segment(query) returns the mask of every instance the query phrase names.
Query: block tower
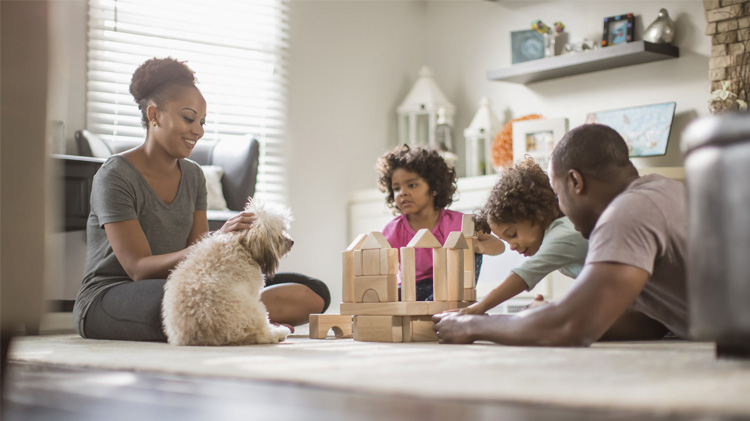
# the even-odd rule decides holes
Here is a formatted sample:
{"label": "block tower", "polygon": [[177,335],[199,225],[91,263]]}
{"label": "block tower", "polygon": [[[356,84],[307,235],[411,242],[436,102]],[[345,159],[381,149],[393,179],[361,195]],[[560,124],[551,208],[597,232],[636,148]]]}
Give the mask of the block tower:
{"label": "block tower", "polygon": [[[338,337],[352,337],[356,340],[383,342],[413,342],[438,340],[432,329],[431,315],[448,310],[465,307],[474,302],[476,298],[473,243],[476,239],[472,215],[463,215],[462,231],[451,232],[443,245],[426,229],[419,230],[410,242],[399,250],[391,247],[380,231],[358,236],[342,254],[342,301],[339,314],[314,314],[310,316],[310,338],[324,339],[331,328]],[[416,301],[415,252],[416,248],[431,248],[433,258],[433,301]],[[398,286],[399,277],[401,281],[401,296],[399,301]],[[402,262],[399,268],[399,252]]]}

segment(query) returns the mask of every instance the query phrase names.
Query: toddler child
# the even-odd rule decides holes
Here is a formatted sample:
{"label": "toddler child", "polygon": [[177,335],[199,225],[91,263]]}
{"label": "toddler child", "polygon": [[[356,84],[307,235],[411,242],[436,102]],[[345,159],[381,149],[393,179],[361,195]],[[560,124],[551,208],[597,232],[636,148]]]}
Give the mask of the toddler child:
{"label": "toddler child", "polygon": [[[446,209],[453,201],[453,196],[456,190],[456,173],[436,150],[423,147],[411,147],[403,145],[380,157],[377,164],[380,190],[386,194],[386,204],[394,210],[394,214],[400,214],[386,225],[382,232],[392,247],[396,248],[405,247],[419,229],[428,229],[442,245],[451,231],[461,231],[462,213]],[[418,301],[432,300],[432,251],[428,249],[416,249],[416,289]],[[474,244],[477,272],[481,263],[482,254],[496,255],[504,252],[505,246],[497,237],[481,232]]]}
{"label": "toddler child", "polygon": [[[530,291],[547,275],[555,270],[573,278],[577,277],[582,269],[588,249],[588,242],[574,227],[568,218],[563,215],[559,207],[557,198],[544,171],[531,159],[527,159],[504,171],[500,179],[494,187],[487,202],[476,217],[478,231],[491,232],[510,245],[511,250],[529,257],[523,264],[513,269],[508,277],[480,301],[458,311],[465,314],[483,314],[492,308],[526,290]],[[540,303],[541,297],[537,296],[532,305]]]}

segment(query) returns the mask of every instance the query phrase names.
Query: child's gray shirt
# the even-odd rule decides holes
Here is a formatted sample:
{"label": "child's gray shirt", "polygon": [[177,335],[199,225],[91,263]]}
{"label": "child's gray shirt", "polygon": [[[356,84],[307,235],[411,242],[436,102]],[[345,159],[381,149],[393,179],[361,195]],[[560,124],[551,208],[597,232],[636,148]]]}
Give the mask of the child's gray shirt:
{"label": "child's gray shirt", "polygon": [[567,217],[562,217],[553,221],[545,231],[541,246],[537,252],[518,267],[511,270],[524,280],[528,286],[528,290],[532,289],[546,276],[553,271],[558,270],[565,275],[575,279],[583,268],[588,249],[588,241],[577,231]]}

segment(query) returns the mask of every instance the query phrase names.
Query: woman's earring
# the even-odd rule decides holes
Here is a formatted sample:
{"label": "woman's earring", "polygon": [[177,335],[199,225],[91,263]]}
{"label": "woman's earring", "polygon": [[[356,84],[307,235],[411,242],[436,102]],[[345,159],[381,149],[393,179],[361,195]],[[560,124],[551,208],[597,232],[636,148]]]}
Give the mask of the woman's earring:
{"label": "woman's earring", "polygon": [[152,121],[152,126],[156,127],[157,125],[157,121],[155,120]]}
{"label": "woman's earring", "polygon": [[433,191],[433,196],[437,196],[437,192],[435,191]]}

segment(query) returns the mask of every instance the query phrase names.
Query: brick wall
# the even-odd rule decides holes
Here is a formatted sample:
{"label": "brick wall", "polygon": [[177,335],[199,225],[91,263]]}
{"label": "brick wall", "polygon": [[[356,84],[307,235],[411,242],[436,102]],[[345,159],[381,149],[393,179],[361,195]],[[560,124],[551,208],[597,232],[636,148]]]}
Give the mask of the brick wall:
{"label": "brick wall", "polygon": [[750,0],[703,0],[707,22],[706,35],[711,36],[712,40],[711,58],[709,68],[709,75],[712,90],[721,89],[721,81],[732,81],[730,91],[738,95],[738,98],[747,102],[750,88],[750,39]]}

